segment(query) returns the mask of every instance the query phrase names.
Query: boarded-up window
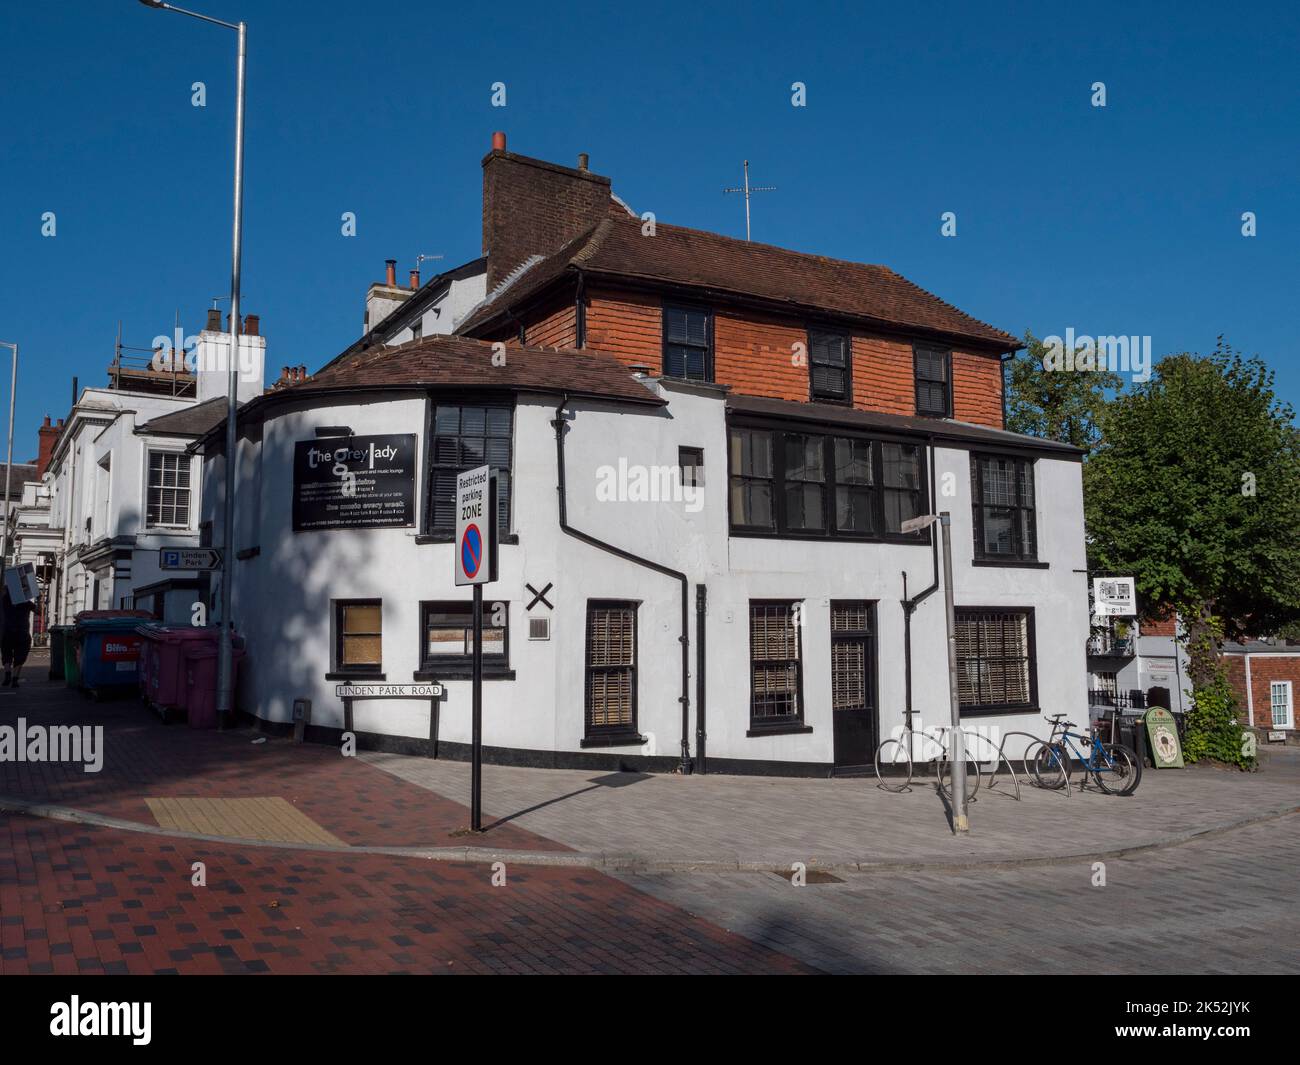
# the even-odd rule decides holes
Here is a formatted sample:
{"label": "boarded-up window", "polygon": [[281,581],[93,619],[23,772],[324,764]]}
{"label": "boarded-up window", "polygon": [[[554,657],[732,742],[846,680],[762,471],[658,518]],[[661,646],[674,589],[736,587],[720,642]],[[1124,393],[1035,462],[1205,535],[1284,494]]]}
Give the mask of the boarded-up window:
{"label": "boarded-up window", "polygon": [[377,671],[382,668],[382,602],[377,600],[336,601],[336,669],[340,671]]}
{"label": "boarded-up window", "polygon": [[635,732],[636,725],[636,604],[628,602],[589,601],[587,613],[586,729],[588,736],[611,732]]}

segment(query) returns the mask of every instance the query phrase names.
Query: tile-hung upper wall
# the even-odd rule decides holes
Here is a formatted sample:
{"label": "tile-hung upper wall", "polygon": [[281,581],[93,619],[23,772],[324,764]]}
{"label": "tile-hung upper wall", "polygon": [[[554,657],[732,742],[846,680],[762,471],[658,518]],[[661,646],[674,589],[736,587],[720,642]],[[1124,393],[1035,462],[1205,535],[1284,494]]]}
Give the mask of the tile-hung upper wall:
{"label": "tile-hung upper wall", "polygon": [[[913,345],[909,340],[871,334],[858,327],[838,327],[824,320],[810,321],[717,305],[713,309],[714,381],[739,393],[796,401],[809,401],[808,326],[840,329],[851,337],[851,406],[864,410],[903,415],[916,414],[916,393]],[[586,347],[609,353],[629,366],[648,366],[654,376],[662,372],[664,303],[673,302],[653,292],[590,286],[584,304]],[[927,341],[925,345],[951,351],[951,397],[953,419],[1003,429],[1003,386],[1000,356],[974,352]],[[575,306],[573,299],[556,301],[523,316],[528,343],[571,348],[578,343]],[[517,343],[516,327],[501,332],[494,338]]]}

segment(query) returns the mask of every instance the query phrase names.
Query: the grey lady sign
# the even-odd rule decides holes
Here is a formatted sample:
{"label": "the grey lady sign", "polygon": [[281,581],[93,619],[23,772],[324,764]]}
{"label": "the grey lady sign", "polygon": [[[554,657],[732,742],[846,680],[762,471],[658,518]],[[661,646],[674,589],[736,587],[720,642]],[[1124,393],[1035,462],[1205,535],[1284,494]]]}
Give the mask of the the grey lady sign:
{"label": "the grey lady sign", "polygon": [[415,434],[322,439],[295,443],[292,514],[294,531],[356,528],[409,527],[415,524]]}

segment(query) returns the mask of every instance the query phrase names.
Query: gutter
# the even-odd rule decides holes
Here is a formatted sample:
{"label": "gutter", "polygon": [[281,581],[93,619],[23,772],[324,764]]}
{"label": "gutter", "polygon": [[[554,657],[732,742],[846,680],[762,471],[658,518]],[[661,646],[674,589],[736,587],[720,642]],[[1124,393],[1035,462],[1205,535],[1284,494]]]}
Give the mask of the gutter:
{"label": "gutter", "polygon": [[689,741],[689,583],[686,574],[625,550],[572,527],[567,520],[567,486],[564,438],[565,430],[564,411],[570,400],[570,394],[565,392],[557,406],[552,424],[556,434],[558,515],[560,529],[569,536],[620,558],[677,580],[680,586],[681,614],[681,695],[679,699],[682,715],[681,756],[678,769],[684,775],[692,771]]}
{"label": "gutter", "polygon": [[[939,585],[938,539],[932,526],[930,531],[932,546],[933,579],[930,585],[923,589],[915,596],[909,598],[907,594],[908,578],[906,570],[902,572],[903,584],[903,598],[901,602],[904,617],[905,707],[905,720],[907,728],[911,731],[913,724],[911,627],[911,617],[917,606],[936,591]],[[929,504],[934,507],[936,482],[934,437],[931,433],[927,438],[929,442],[930,491]]]}

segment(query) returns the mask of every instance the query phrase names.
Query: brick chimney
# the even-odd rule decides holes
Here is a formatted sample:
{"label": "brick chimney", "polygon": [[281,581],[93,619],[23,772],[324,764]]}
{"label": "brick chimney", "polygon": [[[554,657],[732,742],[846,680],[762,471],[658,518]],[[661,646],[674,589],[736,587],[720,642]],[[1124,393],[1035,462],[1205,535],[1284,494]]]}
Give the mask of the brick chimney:
{"label": "brick chimney", "polygon": [[600,222],[610,210],[611,179],[590,172],[584,167],[575,169],[507,152],[504,133],[494,133],[492,150],[483,159],[482,249],[488,260],[486,283],[489,292],[515,267],[533,254],[549,255],[583,232]]}
{"label": "brick chimney", "polygon": [[47,414],[38,430],[38,456],[36,464],[36,475],[39,479],[44,473],[50,461],[52,453],[60,434],[63,423],[61,418],[57,426],[51,424],[51,419]]}

